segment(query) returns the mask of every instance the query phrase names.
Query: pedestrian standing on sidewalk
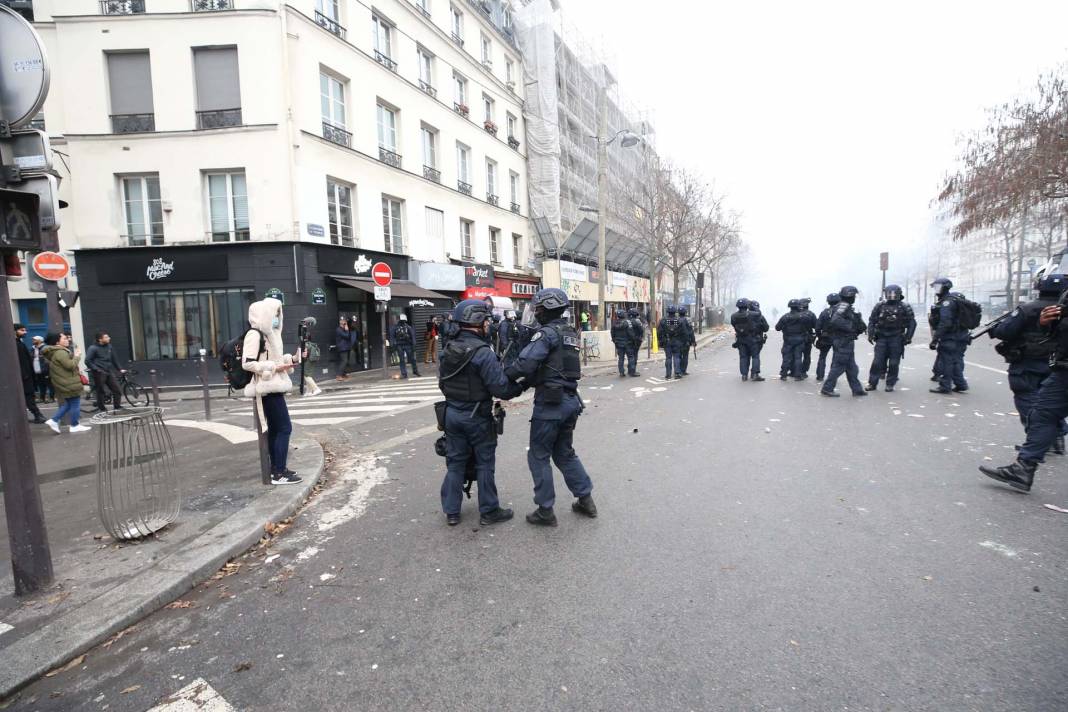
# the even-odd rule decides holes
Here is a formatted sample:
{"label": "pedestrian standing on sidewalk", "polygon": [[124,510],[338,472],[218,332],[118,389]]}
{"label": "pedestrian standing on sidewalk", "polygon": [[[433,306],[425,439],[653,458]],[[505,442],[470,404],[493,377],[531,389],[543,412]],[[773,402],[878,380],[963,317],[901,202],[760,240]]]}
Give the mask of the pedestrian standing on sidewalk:
{"label": "pedestrian standing on sidewalk", "polygon": [[437,349],[437,336],[438,332],[437,321],[437,317],[432,317],[427,320],[425,336],[425,350],[424,363],[429,364],[436,363]]}
{"label": "pedestrian standing on sidewalk", "polygon": [[85,359],[86,366],[92,375],[96,392],[96,411],[105,411],[108,400],[105,389],[110,390],[114,409],[122,410],[122,391],[119,385],[119,375],[126,372],[120,367],[110,342],[110,336],[105,332],[96,332],[95,342],[89,349]]}
{"label": "pedestrian standing on sidewalk", "polygon": [[414,333],[411,327],[407,322],[406,314],[400,314],[398,323],[391,329],[390,340],[397,352],[402,379],[408,379],[406,362],[412,366],[413,374],[417,377],[421,377],[414,356]]}
{"label": "pedestrian standing on sidewalk", "polygon": [[33,337],[32,359],[35,385],[38,397],[41,402],[47,402],[54,399],[54,391],[52,387],[48,372],[48,362],[43,356],[44,338],[38,335]]}
{"label": "pedestrian standing on sidewalk", "polygon": [[[288,452],[292,426],[285,397],[292,387],[290,374],[299,358],[283,352],[282,337],[282,302],[276,299],[268,298],[249,305],[248,320],[251,327],[246,333],[243,344],[243,368],[253,374],[252,380],[245,386],[245,397],[260,399],[261,419],[266,424],[268,449],[271,468],[271,482],[275,485],[297,484],[303,479],[287,467]],[[265,424],[260,422],[256,426],[261,429]]]}
{"label": "pedestrian standing on sidewalk", "polygon": [[335,335],[335,347],[339,356],[339,360],[335,379],[339,381],[348,380],[348,374],[355,362],[353,358],[353,350],[356,345],[356,337],[345,317],[341,317]]}
{"label": "pedestrian standing on sidewalk", "polygon": [[62,419],[69,414],[69,432],[78,433],[92,430],[89,426],[80,425],[80,409],[81,397],[84,392],[84,385],[79,367],[82,356],[80,348],[75,347],[72,354],[70,347],[70,337],[65,334],[49,333],[45,339],[46,346],[43,350],[44,357],[49,361],[49,373],[59,407],[57,412],[46,424],[59,435]]}
{"label": "pedestrian standing on sidewalk", "polygon": [[28,330],[22,324],[14,324],[16,348],[19,362],[21,380],[25,403],[27,409],[33,417],[33,424],[44,424],[45,420],[36,403],[33,358],[30,350],[23,340]]}

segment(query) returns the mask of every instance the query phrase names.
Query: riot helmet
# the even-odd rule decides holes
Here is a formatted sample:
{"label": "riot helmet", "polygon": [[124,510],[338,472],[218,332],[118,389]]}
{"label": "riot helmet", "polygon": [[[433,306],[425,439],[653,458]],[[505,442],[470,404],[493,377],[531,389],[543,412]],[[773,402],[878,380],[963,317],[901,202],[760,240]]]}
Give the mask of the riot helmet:
{"label": "riot helmet", "polygon": [[486,320],[490,318],[491,310],[490,306],[483,301],[476,299],[468,299],[460,302],[454,308],[450,316],[453,321],[463,326],[481,327]]}
{"label": "riot helmet", "polygon": [[736,307],[740,310],[744,310],[748,309],[750,305],[750,301],[745,298],[739,298],[736,303]]}
{"label": "riot helmet", "polygon": [[759,302],[755,300],[751,300],[749,303],[749,309],[755,312],[759,312],[760,308]]}
{"label": "riot helmet", "polygon": [[492,321],[495,323],[499,323],[501,320],[501,315],[496,313],[495,312],[492,316]]}
{"label": "riot helmet", "polygon": [[893,284],[885,286],[884,293],[884,297],[886,301],[894,302],[903,300],[903,290],[899,285]]}
{"label": "riot helmet", "polygon": [[639,314],[638,310],[636,308],[632,308],[628,309],[627,314],[629,318],[636,318],[640,315]]}
{"label": "riot helmet", "polygon": [[937,288],[937,295],[943,296],[949,293],[953,286],[953,284],[951,280],[945,277],[937,277],[929,286]]}
{"label": "riot helmet", "polygon": [[688,307],[685,305],[680,305],[678,308],[678,314],[683,317],[687,316],[688,312]]}
{"label": "riot helmet", "polygon": [[802,298],[798,300],[802,309],[807,310],[811,302],[811,298]]}
{"label": "riot helmet", "polygon": [[790,299],[788,303],[788,308],[792,311],[798,311],[800,308],[800,303],[798,299]]}
{"label": "riot helmet", "polygon": [[1042,275],[1040,279],[1036,281],[1035,288],[1039,291],[1040,295],[1050,297],[1057,297],[1068,288],[1068,278],[1065,274],[1054,273],[1046,275]]}
{"label": "riot helmet", "polygon": [[621,308],[620,308],[616,310],[615,315],[617,319],[624,319],[626,315],[625,311]]}
{"label": "riot helmet", "polygon": [[669,316],[673,315],[677,315],[678,309],[676,305],[669,305],[666,310]]}
{"label": "riot helmet", "polygon": [[513,310],[508,310],[506,313],[506,319],[510,321],[515,321],[517,317],[516,312]]}
{"label": "riot helmet", "polygon": [[558,288],[543,288],[536,293],[530,302],[535,318],[539,324],[546,324],[562,316],[570,305],[569,299],[564,291]]}
{"label": "riot helmet", "polygon": [[847,285],[842,287],[839,293],[841,300],[846,302],[849,304],[853,304],[858,293],[857,287],[851,285]]}
{"label": "riot helmet", "polygon": [[826,298],[828,305],[833,306],[837,305],[841,300],[841,296],[837,293],[829,293]]}

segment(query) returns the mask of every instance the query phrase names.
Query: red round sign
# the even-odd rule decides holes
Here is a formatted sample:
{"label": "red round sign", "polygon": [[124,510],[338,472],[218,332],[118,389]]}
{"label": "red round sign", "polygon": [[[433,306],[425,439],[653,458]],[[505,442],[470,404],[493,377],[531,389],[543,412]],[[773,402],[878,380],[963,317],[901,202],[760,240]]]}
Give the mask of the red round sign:
{"label": "red round sign", "polygon": [[69,275],[70,271],[70,265],[67,259],[58,253],[52,252],[41,252],[34,257],[32,263],[32,267],[36,275],[42,279],[52,281],[57,281],[63,279]]}
{"label": "red round sign", "polygon": [[391,267],[387,264],[383,262],[376,262],[372,267],[371,273],[373,281],[379,286],[385,287],[391,284],[393,275]]}

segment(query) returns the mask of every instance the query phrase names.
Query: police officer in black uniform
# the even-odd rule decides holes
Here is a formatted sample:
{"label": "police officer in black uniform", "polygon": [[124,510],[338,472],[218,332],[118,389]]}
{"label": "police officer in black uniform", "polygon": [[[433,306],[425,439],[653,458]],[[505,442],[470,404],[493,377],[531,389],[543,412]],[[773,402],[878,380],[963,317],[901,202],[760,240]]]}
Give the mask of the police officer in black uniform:
{"label": "police officer in black uniform", "polygon": [[826,331],[832,337],[833,355],[829,372],[820,393],[831,398],[840,396],[834,390],[838,377],[844,373],[854,396],[867,396],[866,392],[858,377],[859,371],[854,354],[856,337],[865,332],[867,328],[860,314],[856,312],[853,305],[858,291],[855,286],[846,285],[839,292],[841,302],[834,307]]}
{"label": "police officer in black uniform", "polygon": [[666,309],[666,316],[662,317],[657,328],[657,335],[659,344],[664,351],[665,359],[665,380],[672,380],[673,372],[676,379],[681,378],[681,357],[680,350],[683,339],[681,323],[678,318],[678,307],[670,304]]}
{"label": "police officer in black uniform", "polygon": [[817,323],[814,330],[815,340],[815,345],[819,353],[816,371],[816,382],[823,381],[826,371],[826,364],[827,356],[832,347],[831,335],[827,330],[834,307],[840,303],[841,299],[838,293],[830,293],[826,299],[828,307],[823,310],[817,319]]}
{"label": "police officer in black uniform", "polygon": [[691,348],[695,347],[696,343],[695,331],[692,323],[688,317],[688,307],[681,304],[678,308],[678,315],[680,324],[682,328],[682,341],[679,355],[680,373],[679,375],[684,376],[688,375],[688,365]]}
{"label": "police officer in black uniform", "polygon": [[[1039,326],[1039,316],[1045,307],[1056,305],[1060,296],[1068,287],[1068,280],[1063,274],[1041,274],[1034,285],[1039,294],[1036,300],[1020,305],[1005,319],[991,328],[989,332],[990,337],[1001,341],[995,348],[1008,364],[1008,382],[1020,420],[1026,429],[1029,415],[1034,407],[1041,385],[1051,374],[1049,362],[1054,346],[1046,330]],[[1051,448],[1055,454],[1064,454],[1066,426],[1062,420],[1059,433]]]}
{"label": "police officer in black uniform", "polygon": [[962,295],[951,291],[953,284],[948,278],[940,277],[930,284],[938,290],[936,294],[938,301],[930,315],[932,334],[931,349],[937,352],[934,370],[939,382],[937,387],[930,389],[932,393],[966,392],[969,387],[964,375],[964,355],[970,340],[968,329],[961,326],[960,316]]}
{"label": "police officer in black uniform", "polygon": [[810,309],[811,299],[806,297],[799,299],[803,315],[806,317],[806,322],[809,326],[806,336],[802,354],[802,377],[807,379],[811,365],[812,350],[815,339],[815,330],[818,318]]}
{"label": "police officer in black uniform", "polygon": [[1062,424],[1068,413],[1068,321],[1064,320],[1066,308],[1059,304],[1045,307],[1040,311],[1038,324],[1050,334],[1054,350],[1050,358],[1051,374],[1043,381],[1027,419],[1026,430],[1026,442],[1019,448],[1017,460],[1009,465],[998,467],[979,466],[980,471],[987,476],[1025,492],[1030,491],[1038,464],[1042,462],[1047,451],[1053,447],[1062,431]]}
{"label": "police officer in black uniform", "polygon": [[735,332],[735,340],[732,346],[738,350],[739,358],[739,364],[742,380],[765,381],[760,375],[760,353],[763,347],[764,335],[768,328],[767,322],[759,311],[752,311],[752,302],[745,298],[739,298],[736,303],[737,311],[731,315],[730,323]]}
{"label": "police officer in black uniform", "polygon": [[810,312],[804,314],[800,300],[792,299],[788,304],[790,310],[781,317],[775,326],[776,330],[783,332],[782,362],[780,370],[780,379],[785,380],[791,376],[798,381],[806,379],[808,374],[803,374],[803,352],[807,337],[815,327],[816,319]]}
{"label": "police officer in black uniform", "polygon": [[632,327],[623,309],[617,309],[615,315],[615,319],[612,325],[610,335],[616,351],[618,372],[620,377],[626,377],[626,373],[624,369],[624,362],[627,357],[628,351],[632,338]]}
{"label": "police officer in black uniform", "polygon": [[459,326],[458,334],[448,342],[439,359],[439,387],[446,399],[444,426],[445,431],[447,472],[441,487],[442,506],[449,526],[459,524],[466,470],[469,459],[474,458],[478,489],[480,524],[485,525],[506,521],[513,517],[513,510],[500,508],[495,481],[495,452],[497,445],[497,432],[492,410],[492,398],[510,399],[520,394],[523,388],[509,381],[488,343],[488,323],[491,313],[491,307],[481,300],[469,299],[460,302],[453,310],[453,323]]}
{"label": "police officer in black uniform", "polygon": [[884,299],[875,306],[870,315],[867,336],[870,343],[874,344],[874,354],[866,390],[871,391],[876,389],[880,380],[885,376],[886,380],[885,392],[893,392],[899,377],[899,369],[904,350],[911,342],[917,326],[915,316],[911,306],[903,302],[903,293],[900,286],[892,284],[884,289]]}
{"label": "police officer in black uniform", "polygon": [[530,303],[535,318],[540,326],[513,365],[505,369],[510,379],[535,388],[535,394],[527,457],[534,483],[534,501],[539,507],[525,518],[529,523],[542,526],[557,526],[557,519],[554,513],[555,493],[550,458],[562,472],[567,487],[577,499],[572,505],[573,511],[592,518],[598,515],[592,496],[592,482],[573,447],[574,429],[584,406],[577,392],[577,382],[581,376],[580,339],[575,329],[563,315],[570,303],[563,289],[545,288],[536,293]]}
{"label": "police officer in black uniform", "polygon": [[645,330],[637,309],[632,307],[628,310],[627,315],[631,325],[631,339],[627,348],[628,372],[628,376],[633,377],[637,377],[641,375],[636,369],[638,352],[644,339],[644,335]]}

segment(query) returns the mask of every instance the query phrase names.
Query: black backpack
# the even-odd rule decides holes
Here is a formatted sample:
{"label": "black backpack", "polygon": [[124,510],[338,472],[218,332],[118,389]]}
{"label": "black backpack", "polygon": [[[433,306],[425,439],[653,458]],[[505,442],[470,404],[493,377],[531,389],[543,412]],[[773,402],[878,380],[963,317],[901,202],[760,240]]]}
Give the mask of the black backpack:
{"label": "black backpack", "polygon": [[[220,350],[219,361],[226,381],[233,390],[243,390],[252,379],[253,374],[243,368],[243,348],[244,340],[248,333],[255,329],[248,329],[241,336],[226,343]],[[267,338],[260,330],[255,330],[260,336],[260,345],[256,357],[256,361],[266,350],[266,342]]]}
{"label": "black backpack", "polygon": [[957,305],[957,319],[959,328],[969,330],[976,328],[981,324],[982,316],[982,307],[977,303],[966,298],[962,295],[957,294],[953,296]]}

